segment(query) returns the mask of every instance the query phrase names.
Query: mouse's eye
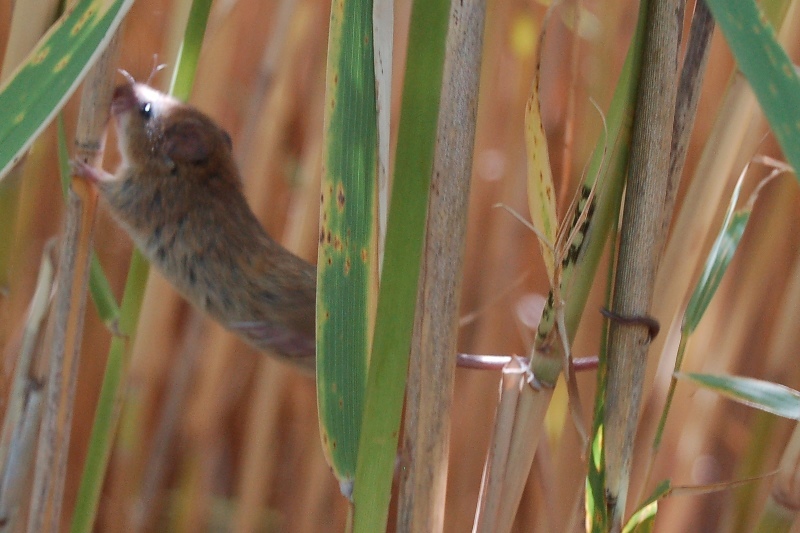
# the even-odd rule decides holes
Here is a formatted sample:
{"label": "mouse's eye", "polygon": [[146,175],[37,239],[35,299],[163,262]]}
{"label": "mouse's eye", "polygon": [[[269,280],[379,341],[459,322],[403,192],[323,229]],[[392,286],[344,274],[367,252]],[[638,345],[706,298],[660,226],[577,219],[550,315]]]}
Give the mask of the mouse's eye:
{"label": "mouse's eye", "polygon": [[140,113],[142,117],[146,120],[150,119],[152,116],[152,105],[150,102],[146,102],[142,104],[141,103],[139,110]]}

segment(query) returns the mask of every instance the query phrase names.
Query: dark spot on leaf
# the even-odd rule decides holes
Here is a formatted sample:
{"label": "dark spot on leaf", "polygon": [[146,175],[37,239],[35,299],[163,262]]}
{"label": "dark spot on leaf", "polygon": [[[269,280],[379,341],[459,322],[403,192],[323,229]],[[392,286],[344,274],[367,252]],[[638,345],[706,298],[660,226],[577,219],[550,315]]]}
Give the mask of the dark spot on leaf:
{"label": "dark spot on leaf", "polygon": [[345,196],[343,188],[341,186],[338,188],[337,199],[337,205],[340,211],[344,210],[345,204]]}

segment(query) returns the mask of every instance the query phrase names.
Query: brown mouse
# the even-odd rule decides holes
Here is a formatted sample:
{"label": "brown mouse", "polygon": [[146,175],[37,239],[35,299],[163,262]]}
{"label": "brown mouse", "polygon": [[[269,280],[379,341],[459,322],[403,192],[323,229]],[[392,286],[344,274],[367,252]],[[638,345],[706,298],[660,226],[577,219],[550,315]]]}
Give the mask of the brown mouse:
{"label": "brown mouse", "polygon": [[94,182],[114,216],[130,235],[137,246],[186,299],[257,348],[276,355],[307,370],[315,368],[315,267],[291,253],[267,235],[249,207],[243,194],[240,175],[232,154],[230,136],[209,118],[198,110],[152,88],[131,80],[115,89],[111,109],[117,127],[122,163],[113,175],[78,161],[73,163],[76,174]]}

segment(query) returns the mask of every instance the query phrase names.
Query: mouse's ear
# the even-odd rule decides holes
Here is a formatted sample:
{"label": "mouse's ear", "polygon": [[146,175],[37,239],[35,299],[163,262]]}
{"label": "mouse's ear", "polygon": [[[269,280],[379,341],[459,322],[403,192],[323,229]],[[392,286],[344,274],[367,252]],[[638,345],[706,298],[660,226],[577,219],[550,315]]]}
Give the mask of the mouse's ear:
{"label": "mouse's ear", "polygon": [[208,126],[195,119],[185,119],[171,125],[164,131],[165,143],[165,151],[167,156],[174,161],[183,161],[197,164],[206,161],[212,153],[213,142],[212,135],[208,130]]}

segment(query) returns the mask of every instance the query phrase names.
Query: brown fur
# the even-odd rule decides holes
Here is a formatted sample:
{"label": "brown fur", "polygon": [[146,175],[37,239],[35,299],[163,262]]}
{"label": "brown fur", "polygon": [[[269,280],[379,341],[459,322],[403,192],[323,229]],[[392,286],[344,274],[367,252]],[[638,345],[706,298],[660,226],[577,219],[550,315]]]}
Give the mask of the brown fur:
{"label": "brown fur", "polygon": [[258,348],[276,353],[305,368],[314,368],[315,306],[315,268],[289,252],[266,234],[251,211],[242,193],[240,175],[232,157],[230,137],[209,118],[197,110],[140,84],[127,84],[116,88],[112,108],[117,121],[122,164],[114,176],[95,179],[112,212],[147,257],[188,300]]}

